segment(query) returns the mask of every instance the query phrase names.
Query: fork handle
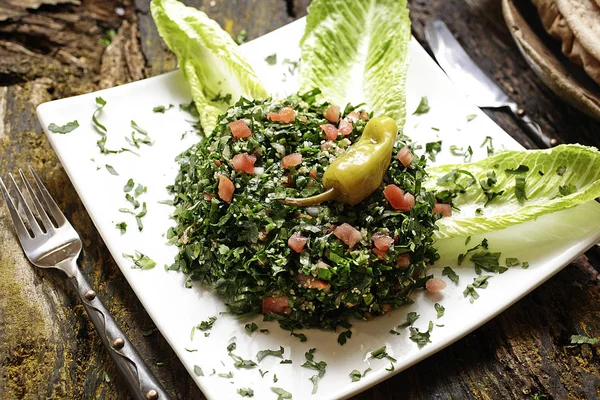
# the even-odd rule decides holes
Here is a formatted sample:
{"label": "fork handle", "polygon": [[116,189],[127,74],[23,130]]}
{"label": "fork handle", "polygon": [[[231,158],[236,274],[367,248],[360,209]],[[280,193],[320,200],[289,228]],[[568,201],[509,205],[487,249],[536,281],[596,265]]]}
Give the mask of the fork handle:
{"label": "fork handle", "polygon": [[110,314],[75,264],[74,276],[69,278],[81,299],[89,317],[96,329],[103,343],[125,381],[132,398],[138,400],[167,400],[172,399],[145,363],[140,355]]}

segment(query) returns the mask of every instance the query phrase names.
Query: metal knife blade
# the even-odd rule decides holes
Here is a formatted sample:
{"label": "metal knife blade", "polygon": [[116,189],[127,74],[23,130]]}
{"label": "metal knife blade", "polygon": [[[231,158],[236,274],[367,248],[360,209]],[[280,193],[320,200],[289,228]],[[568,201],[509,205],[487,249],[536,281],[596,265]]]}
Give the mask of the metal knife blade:
{"label": "metal knife blade", "polygon": [[425,37],[437,61],[443,70],[465,95],[480,108],[508,108],[520,123],[531,138],[539,147],[546,148],[557,145],[558,141],[554,138],[549,138],[542,130],[539,125],[529,118],[523,109],[510,99],[506,93],[477,66],[454,37],[443,21],[436,18],[427,22],[425,29]]}
{"label": "metal knife blade", "polygon": [[492,108],[505,107],[511,101],[507,94],[482,71],[472,60],[454,37],[447,27],[444,22],[438,19],[434,19],[429,21],[426,25],[425,30],[425,36],[437,61],[445,72],[455,84],[461,88],[465,95],[479,107],[488,107]]}

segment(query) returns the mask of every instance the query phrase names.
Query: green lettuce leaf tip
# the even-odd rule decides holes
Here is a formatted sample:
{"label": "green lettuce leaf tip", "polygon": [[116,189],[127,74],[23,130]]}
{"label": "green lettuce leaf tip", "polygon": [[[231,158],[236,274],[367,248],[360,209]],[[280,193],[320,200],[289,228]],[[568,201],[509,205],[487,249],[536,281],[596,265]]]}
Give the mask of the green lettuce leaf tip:
{"label": "green lettuce leaf tip", "polygon": [[[438,192],[448,188],[449,183],[440,183],[439,179],[456,170],[469,171],[477,181],[454,199],[454,206],[461,210],[453,210],[452,216],[438,220],[439,230],[436,235],[438,239],[460,236],[466,236],[498,230],[534,219],[542,215],[573,207],[593,200],[600,195],[600,153],[596,148],[579,145],[562,145],[555,148],[546,150],[514,151],[502,151],[496,155],[477,162],[465,164],[445,165],[428,168],[429,176],[424,186],[430,189],[435,188]],[[485,206],[488,200],[479,182],[485,180],[491,170],[496,174],[497,182],[491,189],[496,192],[503,190],[503,194],[496,197]],[[524,178],[526,199],[519,201],[515,180]],[[461,175],[459,183],[465,183],[471,177],[467,175]]]}
{"label": "green lettuce leaf tip", "polygon": [[300,90],[304,91],[316,88],[322,89],[323,98],[343,107],[347,103],[366,103],[366,109],[374,111],[375,116],[387,116],[394,119],[401,128],[405,121],[405,91],[408,62],[408,43],[410,39],[410,19],[405,0],[350,1],[344,0],[314,0],[309,7],[305,33],[301,41]]}
{"label": "green lettuce leaf tip", "polygon": [[242,96],[251,99],[265,98],[269,96],[252,68],[239,51],[238,47],[229,34],[203,12],[174,0],[152,0],[151,13],[161,36],[177,57],[179,67],[182,71],[191,89],[192,95],[200,116],[200,121],[205,133],[210,134],[215,127],[218,116],[222,114]]}

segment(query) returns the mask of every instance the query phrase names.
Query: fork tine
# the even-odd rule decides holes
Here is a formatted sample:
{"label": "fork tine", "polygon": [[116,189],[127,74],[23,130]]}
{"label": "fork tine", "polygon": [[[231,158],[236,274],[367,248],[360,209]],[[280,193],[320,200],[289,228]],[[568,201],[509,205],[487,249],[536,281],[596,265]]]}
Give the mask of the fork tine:
{"label": "fork tine", "polygon": [[4,183],[1,177],[0,179],[0,189],[2,192],[4,197],[15,227],[19,239],[22,243],[26,240],[31,239],[31,235],[29,233],[20,217]]}
{"label": "fork tine", "polygon": [[9,176],[15,188],[17,195],[18,202],[22,205],[25,215],[27,218],[32,232],[34,237],[44,234],[40,227],[29,205],[26,201],[12,174],[9,173]]}
{"label": "fork tine", "polygon": [[33,201],[35,207],[42,221],[42,224],[48,233],[54,231],[54,226],[39,200],[37,193],[33,189],[28,180],[21,169],[19,169],[19,173],[21,178],[27,189]]}
{"label": "fork tine", "polygon": [[35,172],[31,166],[28,167],[35,180],[37,188],[42,195],[44,201],[51,215],[57,223],[57,227],[59,228],[66,223],[68,223],[64,215],[46,188],[41,180]]}

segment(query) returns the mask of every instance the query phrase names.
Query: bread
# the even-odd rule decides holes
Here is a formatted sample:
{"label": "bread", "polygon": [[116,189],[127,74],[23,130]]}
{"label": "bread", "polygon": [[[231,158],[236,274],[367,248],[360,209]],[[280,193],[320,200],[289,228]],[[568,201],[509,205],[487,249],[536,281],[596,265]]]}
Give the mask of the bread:
{"label": "bread", "polygon": [[583,67],[587,74],[600,85],[600,7],[595,2],[600,3],[600,0],[532,0],[537,8],[544,26],[550,35],[562,41],[562,51],[570,60]]}

